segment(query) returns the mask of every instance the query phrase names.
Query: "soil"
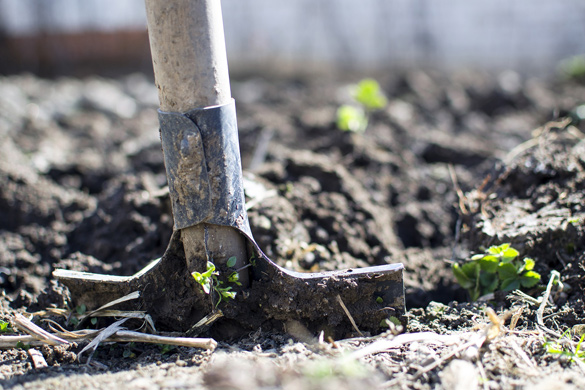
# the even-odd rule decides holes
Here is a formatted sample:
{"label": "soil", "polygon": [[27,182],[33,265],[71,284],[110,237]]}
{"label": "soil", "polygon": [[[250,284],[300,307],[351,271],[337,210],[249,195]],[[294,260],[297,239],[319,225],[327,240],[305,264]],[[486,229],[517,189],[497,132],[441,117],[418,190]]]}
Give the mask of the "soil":
{"label": "soil", "polygon": [[[548,352],[543,344],[556,338],[537,326],[537,306],[513,294],[499,293],[474,303],[454,279],[450,266],[491,245],[509,242],[525,256],[534,258],[543,282],[526,293],[537,298],[544,290],[552,269],[560,272],[563,289],[555,287],[544,313],[544,328],[561,334],[584,323],[585,233],[585,152],[582,116],[585,87],[575,82],[522,77],[510,71],[495,76],[473,71],[447,75],[433,72],[412,71],[377,76],[390,101],[386,108],[372,113],[365,133],[341,132],[335,125],[336,107],[351,100],[347,86],[361,77],[352,75],[287,79],[250,77],[232,80],[232,93],[236,101],[249,218],[255,240],[270,258],[290,270],[305,272],[403,263],[408,325],[402,331],[420,338],[371,354],[353,355],[380,341],[401,340],[396,328],[380,336],[318,341],[318,335],[297,329],[281,330],[261,327],[239,338],[224,338],[210,330],[220,343],[214,352],[184,347],[168,350],[157,345],[102,343],[89,365],[76,359],[87,341],[65,347],[39,347],[49,367],[36,369],[25,349],[11,348],[0,350],[0,388],[110,388],[121,383],[132,389],[187,388],[267,388],[308,389],[369,387],[431,389],[468,388],[585,388],[581,363],[568,356]],[[135,74],[114,79],[99,78],[43,80],[30,75],[0,77],[0,320],[11,322],[18,311],[31,313],[51,307],[73,308],[68,292],[50,274],[56,268],[130,276],[164,253],[172,233],[172,216],[158,131],[157,96],[153,81],[142,75]],[[456,349],[491,323],[485,307],[493,308],[506,325],[491,340],[480,346]],[[445,341],[448,335],[458,338],[455,344]],[[573,346],[580,336],[574,331]]]}

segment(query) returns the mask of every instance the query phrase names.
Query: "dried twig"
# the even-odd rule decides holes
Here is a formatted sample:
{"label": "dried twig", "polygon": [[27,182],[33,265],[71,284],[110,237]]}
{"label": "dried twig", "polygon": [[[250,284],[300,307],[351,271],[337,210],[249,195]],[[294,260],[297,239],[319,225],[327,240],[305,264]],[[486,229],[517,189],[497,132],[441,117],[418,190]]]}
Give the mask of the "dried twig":
{"label": "dried twig", "polygon": [[122,342],[133,342],[148,343],[163,344],[199,348],[210,350],[214,350],[217,346],[217,342],[211,338],[198,338],[176,337],[169,337],[124,330],[120,330],[107,339],[111,341]]}
{"label": "dried twig", "polygon": [[349,319],[353,327],[359,335],[363,337],[364,336],[357,326],[352,316],[343,301],[339,294],[336,297],[340,305]]}
{"label": "dried twig", "polygon": [[560,280],[560,274],[557,270],[552,270],[550,278],[546,290],[543,296],[542,301],[536,313],[537,317],[537,322],[541,327],[545,327],[544,323],[543,318],[544,311],[548,302],[551,292],[555,279]]}
{"label": "dried twig", "polygon": [[195,336],[209,329],[213,323],[223,316],[223,312],[218,309],[204,317],[189,329],[186,334],[191,336]]}
{"label": "dried twig", "polygon": [[68,344],[68,341],[47,332],[38,326],[33,323],[22,315],[17,313],[14,318],[14,322],[16,327],[22,331],[41,341],[45,344],[54,345],[64,344]]}
{"label": "dried twig", "polygon": [[47,345],[48,343],[40,340],[32,336],[28,335],[9,335],[5,336],[0,336],[0,349],[13,348],[17,348],[20,344],[24,345],[35,346],[40,346]]}
{"label": "dried twig", "polygon": [[64,329],[56,323],[49,321],[53,330],[53,325],[60,329],[53,334],[43,331],[50,337],[46,338],[33,337],[32,335],[16,335],[0,336],[0,348],[17,348],[20,344],[31,346],[41,346],[51,344],[46,340],[58,339],[63,340],[66,344],[70,341],[93,340],[81,353],[89,349],[106,340],[114,342],[128,342],[151,343],[174,345],[212,350],[216,348],[217,343],[213,338],[174,337],[162,336],[123,330],[118,326],[128,319],[125,318],[117,322],[102,330],[91,330],[87,329],[74,331],[68,331]]}
{"label": "dried twig", "polygon": [[78,355],[78,359],[80,360],[82,354],[86,351],[91,350],[90,355],[89,355],[86,363],[90,362],[92,357],[100,343],[118,331],[124,329],[121,325],[129,318],[124,318],[113,323],[106,328],[99,332],[99,334],[85,347],[80,351]]}

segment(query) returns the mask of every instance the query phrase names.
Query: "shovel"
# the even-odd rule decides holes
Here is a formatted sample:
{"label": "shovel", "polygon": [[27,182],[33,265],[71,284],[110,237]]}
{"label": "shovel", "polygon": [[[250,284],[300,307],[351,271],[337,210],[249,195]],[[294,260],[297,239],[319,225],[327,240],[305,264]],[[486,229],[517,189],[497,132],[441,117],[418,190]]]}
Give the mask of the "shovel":
{"label": "shovel", "polygon": [[[174,220],[174,231],[164,255],[133,276],[114,276],[55,269],[54,276],[68,287],[76,304],[93,309],[138,290],[139,298],[121,305],[127,310],[145,310],[160,328],[174,331],[196,333],[212,328],[219,335],[232,336],[260,328],[286,331],[291,324],[299,324],[314,334],[323,330],[333,337],[343,337],[355,331],[382,332],[388,318],[404,321],[405,306],[402,263],[319,273],[299,273],[282,268],[269,259],[256,244],[251,232],[246,212],[234,101],[231,97],[220,0],[146,0],[148,27],[155,77],[160,103],[159,118],[162,144]],[[209,267],[215,268],[213,277]],[[199,283],[192,276],[199,275]]]}

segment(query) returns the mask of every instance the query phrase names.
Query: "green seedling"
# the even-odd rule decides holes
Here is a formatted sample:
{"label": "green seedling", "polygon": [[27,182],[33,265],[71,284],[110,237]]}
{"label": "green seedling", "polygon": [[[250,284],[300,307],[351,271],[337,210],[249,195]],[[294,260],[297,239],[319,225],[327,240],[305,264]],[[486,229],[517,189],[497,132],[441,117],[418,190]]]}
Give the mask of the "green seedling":
{"label": "green seedling", "polygon": [[368,119],[363,109],[359,107],[355,107],[350,105],[344,105],[339,107],[337,111],[337,126],[339,129],[344,131],[361,132],[365,131],[368,124]]}
{"label": "green seedling", "polygon": [[[551,354],[568,357],[569,361],[573,362],[578,359],[582,359],[585,358],[585,351],[581,349],[584,339],[585,341],[585,333],[580,338],[580,339],[574,351],[559,342],[552,342],[546,341],[543,345],[547,352]],[[562,338],[567,336],[568,331],[561,336]]]}
{"label": "green seedling", "polygon": [[12,330],[10,322],[6,321],[0,320],[0,334],[3,333],[12,333]]}
{"label": "green seedling", "polygon": [[491,293],[497,290],[506,291],[512,291],[517,289],[533,287],[540,281],[541,277],[537,272],[533,271],[535,263],[533,259],[529,258],[518,260],[519,252],[515,249],[511,247],[509,242],[501,245],[488,248],[485,253],[475,255],[468,261],[462,264],[453,264],[453,272],[459,284],[468,291],[472,300],[475,301],[481,296]]}
{"label": "green seedling", "polygon": [[578,55],[566,59],[562,61],[559,65],[559,69],[561,76],[569,80],[580,82],[585,82],[585,55]]}
{"label": "green seedling", "polygon": [[31,348],[30,344],[25,344],[21,341],[18,341],[16,344],[16,348],[21,349],[27,351]]}
{"label": "green seedling", "polygon": [[176,346],[167,344],[158,344],[160,348],[160,351],[161,355],[164,355],[170,352],[176,348]]}
{"label": "green seedling", "polygon": [[353,98],[359,103],[366,109],[370,111],[383,108],[387,103],[387,99],[383,93],[380,86],[376,80],[372,79],[364,79],[358,83],[353,92]]}
{"label": "green seedling", "polygon": [[[83,316],[86,313],[87,309],[86,305],[82,304],[78,306],[77,306],[74,311],[73,310],[68,321],[69,323],[75,327],[78,326],[80,321],[79,317]],[[92,320],[92,324],[97,323],[97,318],[95,322],[95,323]]]}
{"label": "green seedling", "polygon": [[123,357],[125,358],[129,358],[131,359],[136,358],[136,353],[132,350],[135,348],[135,344],[134,342],[131,342],[124,348],[123,353]]}
{"label": "green seedling", "polygon": [[[201,285],[205,293],[211,295],[212,290],[216,292],[218,296],[218,300],[214,307],[217,307],[222,300],[234,299],[236,295],[236,291],[232,291],[232,286],[223,286],[224,282],[218,279],[219,273],[213,263],[208,261],[206,272],[202,273],[197,272],[193,272],[192,275],[196,282]],[[239,286],[240,285],[238,272],[234,271],[228,275],[228,282],[233,283]],[[236,257],[230,257],[227,262],[226,265],[230,268],[234,267],[236,263]]]}
{"label": "green seedling", "polygon": [[76,309],[77,314],[81,316],[82,315],[87,311],[86,305],[84,304],[80,304],[82,305],[77,306]]}
{"label": "green seedling", "polygon": [[343,105],[338,108],[337,113],[337,128],[344,131],[363,132],[367,128],[368,122],[368,117],[371,112],[385,107],[387,103],[387,99],[381,89],[377,81],[372,79],[364,79],[356,85],[352,87],[352,97],[354,101],[354,105]]}

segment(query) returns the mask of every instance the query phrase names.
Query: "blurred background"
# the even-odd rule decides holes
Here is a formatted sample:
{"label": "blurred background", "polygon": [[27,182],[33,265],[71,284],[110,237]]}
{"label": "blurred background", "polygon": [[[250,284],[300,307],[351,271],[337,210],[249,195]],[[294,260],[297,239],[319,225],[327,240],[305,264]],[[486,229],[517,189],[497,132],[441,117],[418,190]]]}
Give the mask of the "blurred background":
{"label": "blurred background", "polygon": [[[496,0],[473,2],[466,0],[437,1],[425,0],[298,0],[283,2],[268,0],[222,0],[228,57],[232,74],[268,72],[288,74],[355,70],[361,72],[383,71],[392,68],[430,67],[443,70],[469,68],[497,71],[508,69],[531,74],[544,75],[553,73],[561,59],[585,52],[585,2],[578,0]],[[98,74],[111,75],[137,71],[152,73],[146,28],[146,20],[143,0],[0,0],[0,72],[4,74],[28,72],[44,76]]]}

